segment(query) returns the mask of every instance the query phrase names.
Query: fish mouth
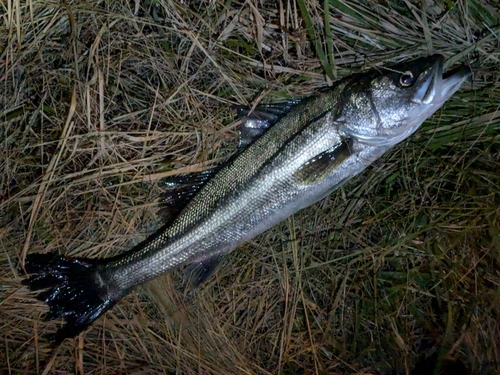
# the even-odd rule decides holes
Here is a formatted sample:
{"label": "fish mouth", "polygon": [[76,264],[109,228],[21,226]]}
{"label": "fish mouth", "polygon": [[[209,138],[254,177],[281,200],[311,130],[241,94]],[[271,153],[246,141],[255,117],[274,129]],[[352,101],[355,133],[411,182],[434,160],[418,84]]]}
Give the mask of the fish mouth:
{"label": "fish mouth", "polygon": [[396,141],[399,142],[399,139],[403,139],[414,133],[424,121],[434,114],[460,87],[465,80],[471,75],[471,71],[469,67],[463,66],[453,69],[445,73],[443,72],[445,59],[443,55],[436,55],[436,61],[431,68],[432,73],[428,77],[417,90],[413,101],[418,105],[409,115],[407,124],[403,127],[401,136],[397,137]]}
{"label": "fish mouth", "polygon": [[466,79],[468,79],[471,74],[471,69],[465,65],[460,67],[452,70],[447,73],[445,73],[441,80],[441,103],[445,101],[453,95],[459,88]]}
{"label": "fish mouth", "polygon": [[423,73],[424,76],[428,76],[420,85],[417,89],[413,101],[419,104],[431,104],[439,90],[439,87],[442,81],[443,75],[444,56],[440,55],[437,55],[434,65],[430,67],[427,73]]}
{"label": "fish mouth", "polygon": [[470,67],[462,66],[445,73],[443,72],[443,68],[445,60],[444,56],[440,55],[436,55],[436,62],[431,68],[432,73],[429,76],[421,85],[417,90],[414,99],[414,101],[420,104],[435,106],[440,106],[455,93],[466,79],[470,76],[471,72]]}
{"label": "fish mouth", "polygon": [[406,120],[398,126],[382,131],[377,135],[352,135],[362,142],[368,144],[378,146],[392,146],[400,142],[408,137],[416,131],[422,123],[436,111],[457,91],[465,80],[470,76],[471,72],[469,67],[463,66],[444,73],[444,66],[445,58],[441,55],[434,55],[427,58],[435,61],[421,74],[419,81],[414,87],[415,91],[412,102],[416,104],[415,108],[406,115]]}

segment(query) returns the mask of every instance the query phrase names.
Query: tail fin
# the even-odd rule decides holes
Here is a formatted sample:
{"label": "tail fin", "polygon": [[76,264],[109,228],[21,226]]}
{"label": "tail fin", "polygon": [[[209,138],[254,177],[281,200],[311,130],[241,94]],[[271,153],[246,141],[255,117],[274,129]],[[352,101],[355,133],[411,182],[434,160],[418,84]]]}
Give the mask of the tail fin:
{"label": "tail fin", "polygon": [[61,317],[65,319],[66,323],[51,339],[52,343],[59,344],[66,338],[75,336],[91,325],[94,321],[117,303],[120,298],[112,298],[99,272],[99,261],[85,258],[68,258],[53,254],[31,254],[26,257],[25,268],[26,272],[33,275],[27,279],[23,280],[23,284],[29,286],[30,290],[49,289],[39,294],[36,298],[47,303],[51,310],[45,315],[44,320],[50,320]]}

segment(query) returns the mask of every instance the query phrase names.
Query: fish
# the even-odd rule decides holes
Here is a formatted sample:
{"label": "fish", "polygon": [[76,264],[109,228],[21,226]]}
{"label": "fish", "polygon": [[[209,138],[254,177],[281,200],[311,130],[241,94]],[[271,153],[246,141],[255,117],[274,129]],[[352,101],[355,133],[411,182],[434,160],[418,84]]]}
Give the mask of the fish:
{"label": "fish", "polygon": [[238,151],[224,165],[199,173],[179,176],[165,183],[169,189],[165,196],[170,222],[140,244],[121,254],[107,258],[69,257],[52,253],[31,253],[26,256],[24,270],[28,276],[22,280],[32,291],[40,291],[37,298],[48,305],[45,321],[63,317],[66,322],[50,340],[57,344],[82,332],[135,288],[171,270],[184,267],[194,286],[198,286],[214,273],[223,258],[236,248],[302,209],[320,201],[365,169],[388,150],[410,136],[455,93],[471,74],[470,67],[462,66],[446,74],[442,71],[445,60],[442,55],[436,54],[347,76],[313,96],[276,103],[260,104],[252,110],[243,106],[236,107],[237,114],[242,120],[239,132]]}

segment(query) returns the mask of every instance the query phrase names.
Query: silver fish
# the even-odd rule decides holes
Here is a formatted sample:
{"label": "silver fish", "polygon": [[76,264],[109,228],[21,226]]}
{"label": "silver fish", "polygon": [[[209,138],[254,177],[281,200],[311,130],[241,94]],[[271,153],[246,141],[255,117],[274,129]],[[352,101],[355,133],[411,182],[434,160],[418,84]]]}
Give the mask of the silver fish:
{"label": "silver fish", "polygon": [[[119,256],[103,259],[72,258],[51,254],[31,254],[26,257],[25,271],[33,276],[23,281],[31,290],[48,289],[37,296],[50,307],[46,320],[64,316],[66,324],[58,331],[52,341],[59,342],[82,331],[137,286],[179,266],[188,265],[194,281],[199,284],[211,274],[222,256],[303,208],[317,202],[358,174],[390,148],[407,138],[449,98],[455,93],[470,74],[470,69],[463,67],[443,78],[443,57],[438,54],[408,62],[347,77],[315,96],[283,103],[258,106],[254,112],[239,106],[238,114],[247,118],[240,130],[240,151],[222,167],[193,176],[181,177],[171,183],[176,189],[169,193],[170,208],[177,215],[171,223],[134,248]],[[188,202],[177,214],[175,196]]]}

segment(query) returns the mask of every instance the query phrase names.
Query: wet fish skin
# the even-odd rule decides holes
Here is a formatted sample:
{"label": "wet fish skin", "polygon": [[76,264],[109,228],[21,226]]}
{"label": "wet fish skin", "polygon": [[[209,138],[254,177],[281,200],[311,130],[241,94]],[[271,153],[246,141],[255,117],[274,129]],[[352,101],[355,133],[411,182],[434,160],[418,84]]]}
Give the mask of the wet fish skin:
{"label": "wet fish skin", "polygon": [[[220,257],[298,211],[322,199],[350,179],[358,174],[390,148],[408,137],[457,90],[471,72],[465,67],[443,80],[443,56],[435,55],[397,65],[347,77],[320,94],[293,103],[289,111],[268,128],[258,139],[239,143],[247,146],[207,181],[172,222],[145,241],[124,254],[111,258],[98,260],[81,258],[71,258],[50,254],[29,254],[24,267],[32,276],[23,282],[33,290],[50,288],[37,297],[49,305],[49,318],[64,317],[67,323],[58,332],[54,340],[59,342],[80,332],[137,286],[177,267],[189,264],[203,278]],[[249,119],[248,126],[254,126]]]}

